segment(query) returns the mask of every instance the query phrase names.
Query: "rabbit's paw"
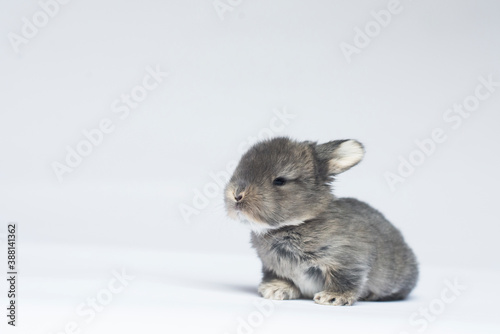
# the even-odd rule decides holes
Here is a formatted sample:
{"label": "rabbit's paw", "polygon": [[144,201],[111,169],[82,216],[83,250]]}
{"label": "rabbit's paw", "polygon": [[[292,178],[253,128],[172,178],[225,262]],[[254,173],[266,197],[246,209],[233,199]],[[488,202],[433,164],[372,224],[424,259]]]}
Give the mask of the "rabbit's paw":
{"label": "rabbit's paw", "polygon": [[353,304],[356,300],[352,294],[347,293],[343,294],[327,291],[322,291],[314,294],[314,302],[318,304],[324,305],[345,306],[349,306]]}
{"label": "rabbit's paw", "polygon": [[277,279],[273,279],[273,280],[261,283],[258,288],[258,291],[261,296],[267,299],[280,300],[295,299],[300,297],[300,290],[295,286],[291,283],[286,281]]}

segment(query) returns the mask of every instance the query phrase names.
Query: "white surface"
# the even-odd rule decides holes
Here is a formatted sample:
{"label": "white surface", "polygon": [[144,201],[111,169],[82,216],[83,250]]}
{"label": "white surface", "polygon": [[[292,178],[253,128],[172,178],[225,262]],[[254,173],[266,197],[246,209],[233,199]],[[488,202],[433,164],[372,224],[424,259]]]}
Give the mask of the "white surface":
{"label": "white surface", "polygon": [[[8,333],[58,333],[70,322],[76,322],[83,333],[238,333],[239,318],[246,320],[259,309],[254,305],[263,301],[255,292],[260,279],[260,264],[256,256],[134,251],[118,248],[86,248],[62,244],[49,246],[23,243],[21,247],[21,259],[19,327]],[[416,318],[420,323],[411,323],[409,317],[423,308],[440,312],[439,305],[434,305],[447,287],[445,281],[457,282],[466,288],[457,295],[449,291],[445,293],[445,298],[455,298],[454,302],[446,303],[442,313],[433,316],[435,320],[429,321],[424,333],[498,333],[500,329],[496,304],[500,295],[495,287],[500,279],[500,272],[491,270],[468,270],[453,268],[423,266],[419,285],[408,300],[396,302],[359,302],[351,307],[317,306],[312,300],[274,301],[274,310],[264,316],[260,325],[251,328],[254,333],[304,333],[313,330],[341,331],[347,333],[420,333],[422,316]],[[88,316],[78,316],[76,308],[88,298],[97,297],[113,277],[113,270],[135,276],[122,291],[114,295],[110,303],[87,324]]]}
{"label": "white surface", "polygon": [[[355,27],[363,27],[372,20],[371,11],[387,8],[388,1],[244,1],[220,21],[211,0],[183,1],[73,1],[61,7],[59,13],[16,54],[6,37],[0,40],[0,92],[2,99],[0,118],[0,220],[21,222],[24,240],[149,248],[165,250],[235,252],[248,255],[245,229],[226,220],[221,205],[222,189],[213,189],[210,204],[184,222],[180,213],[180,205],[193,206],[196,190],[202,191],[213,182],[209,174],[224,171],[228,163],[240,159],[239,147],[247,147],[250,139],[273,125],[274,109],[286,109],[295,116],[286,126],[278,121],[276,135],[287,135],[303,140],[359,139],[366,147],[366,159],[340,177],[334,187],[338,196],[353,196],[370,203],[400,227],[423,263],[437,265],[500,267],[497,215],[500,157],[495,154],[500,137],[500,88],[454,130],[442,118],[447,109],[474,93],[480,75],[500,81],[499,1],[401,1],[403,11],[348,64],[339,47],[342,42],[353,42]],[[407,157],[416,147],[414,141],[429,137],[435,127],[442,127],[449,138],[393,193],[384,178],[384,172],[397,170],[400,155]],[[72,173],[65,175],[60,184],[50,165],[65,160],[67,146],[74,147],[85,138],[81,131],[96,128],[104,117],[113,120],[115,128]],[[112,103],[141,83],[148,65],[171,73],[125,120],[111,110]],[[0,36],[21,32],[22,18],[31,16],[40,10],[37,0],[0,3]],[[135,238],[138,226],[149,234],[147,238]]]}
{"label": "white surface", "polygon": [[[0,234],[8,221],[19,223],[20,257],[20,332],[54,334],[75,317],[74,307],[97,292],[110,278],[112,270],[123,266],[136,273],[136,281],[81,333],[158,331],[175,327],[180,332],[235,332],[238,316],[246,317],[253,308],[260,267],[248,242],[248,230],[224,217],[221,186],[216,186],[210,174],[223,172],[259,134],[266,135],[274,124],[273,134],[322,142],[342,138],[356,138],[366,146],[366,158],[357,166],[339,177],[334,187],[337,196],[355,196],[383,212],[402,231],[422,265],[422,279],[413,298],[404,303],[363,304],[347,309],[327,309],[306,301],[277,303],[275,312],[256,332],[272,332],[285,327],[301,333],[320,326],[331,332],[377,328],[388,332],[416,332],[407,317],[440,295],[444,278],[464,280],[469,288],[425,331],[442,332],[489,332],[497,319],[492,302],[497,298],[500,244],[498,219],[499,155],[500,87],[455,129],[442,118],[448,110],[474,93],[480,77],[500,79],[499,1],[401,0],[402,10],[349,64],[340,49],[341,42],[353,43],[355,29],[373,21],[372,12],[386,9],[390,1],[309,1],[269,0],[243,1],[220,19],[211,0],[176,1],[74,0],[66,4],[17,54],[9,42],[9,33],[21,33],[24,16],[28,19],[41,10],[38,0],[0,2]],[[69,145],[73,149],[85,138],[81,131],[93,129],[108,117],[116,127],[60,184],[51,166],[54,161],[63,162]],[[383,175],[397,170],[400,155],[407,158],[417,148],[415,141],[430,137],[434,128],[442,128],[447,138],[393,193]],[[114,102],[143,83],[148,68],[157,68],[170,73],[125,119],[111,109]],[[212,197],[186,222],[179,208],[194,205],[196,191],[212,191]],[[287,124],[277,121],[275,109],[295,115]]]}

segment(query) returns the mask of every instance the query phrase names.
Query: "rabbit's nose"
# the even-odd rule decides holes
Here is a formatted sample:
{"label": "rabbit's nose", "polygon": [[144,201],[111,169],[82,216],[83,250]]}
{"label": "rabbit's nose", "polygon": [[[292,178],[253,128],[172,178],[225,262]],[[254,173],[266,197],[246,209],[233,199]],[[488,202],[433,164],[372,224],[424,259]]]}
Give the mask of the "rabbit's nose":
{"label": "rabbit's nose", "polygon": [[234,196],[234,197],[236,201],[236,202],[240,202],[243,198],[244,197],[244,193],[239,193],[239,194]]}
{"label": "rabbit's nose", "polygon": [[242,182],[238,184],[233,193],[235,201],[238,203],[242,201],[245,196],[246,187],[246,183]]}

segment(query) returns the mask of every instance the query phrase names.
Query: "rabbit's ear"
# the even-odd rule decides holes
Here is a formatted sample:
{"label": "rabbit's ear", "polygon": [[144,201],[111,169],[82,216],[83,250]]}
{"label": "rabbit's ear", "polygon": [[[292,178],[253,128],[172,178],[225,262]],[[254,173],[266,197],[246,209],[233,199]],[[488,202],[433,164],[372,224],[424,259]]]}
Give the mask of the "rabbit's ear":
{"label": "rabbit's ear", "polygon": [[324,161],[328,161],[328,174],[338,174],[343,172],[354,166],[361,161],[364,155],[364,147],[360,142],[351,139],[349,140],[337,140],[322,144],[315,147],[316,152],[319,159]]}

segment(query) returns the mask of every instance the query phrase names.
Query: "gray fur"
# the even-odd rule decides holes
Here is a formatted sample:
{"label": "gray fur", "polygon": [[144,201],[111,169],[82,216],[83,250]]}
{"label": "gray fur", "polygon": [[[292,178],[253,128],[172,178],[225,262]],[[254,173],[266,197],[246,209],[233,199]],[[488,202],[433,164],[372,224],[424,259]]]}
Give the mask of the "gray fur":
{"label": "gray fur", "polygon": [[263,264],[263,280],[258,290],[264,297],[274,299],[286,299],[302,297],[314,298],[316,303],[332,305],[351,305],[357,300],[391,300],[404,299],[414,287],[418,278],[418,268],[416,258],[399,231],[381,213],[364,203],[352,198],[336,198],[331,192],[330,186],[334,176],[357,164],[365,151],[359,142],[352,140],[339,140],[319,145],[312,142],[298,142],[281,137],[257,143],[243,156],[225,190],[225,204],[229,216],[249,224],[252,228],[251,240]]}

